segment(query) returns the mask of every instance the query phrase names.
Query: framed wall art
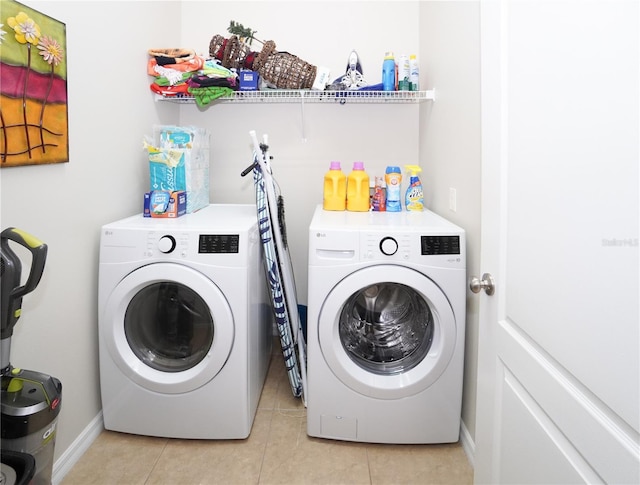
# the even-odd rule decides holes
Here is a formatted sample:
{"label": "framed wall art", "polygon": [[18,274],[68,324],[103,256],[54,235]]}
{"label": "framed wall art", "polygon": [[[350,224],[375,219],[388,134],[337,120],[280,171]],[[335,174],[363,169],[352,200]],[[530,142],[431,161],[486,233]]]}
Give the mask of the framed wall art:
{"label": "framed wall art", "polygon": [[66,28],[65,24],[13,0],[3,0],[0,12],[0,167],[7,167],[69,162],[66,45]]}

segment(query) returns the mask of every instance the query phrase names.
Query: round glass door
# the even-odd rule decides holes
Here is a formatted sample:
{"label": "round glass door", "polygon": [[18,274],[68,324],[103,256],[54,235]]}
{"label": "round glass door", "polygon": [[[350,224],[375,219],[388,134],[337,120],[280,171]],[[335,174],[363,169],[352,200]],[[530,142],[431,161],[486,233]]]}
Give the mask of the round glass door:
{"label": "round glass door", "polygon": [[388,282],[383,282],[368,286],[351,295],[344,305],[339,318],[339,332],[341,343],[347,354],[355,363],[364,369],[380,375],[390,375],[406,372],[422,362],[430,349],[433,340],[434,330],[433,316],[426,301],[413,289],[403,284]]}
{"label": "round glass door", "polygon": [[413,395],[429,387],[442,375],[453,355],[457,334],[457,327],[452,307],[441,289],[425,275],[410,268],[396,265],[377,265],[353,272],[336,284],[322,304],[317,324],[318,338],[323,358],[332,371],[346,386],[364,395],[382,399],[396,399]]}
{"label": "round glass door", "polygon": [[124,375],[144,388],[163,393],[182,393],[191,391],[207,383],[219,373],[230,355],[234,338],[234,321],[232,312],[224,295],[212,281],[201,273],[186,266],[172,263],[154,263],[135,270],[122,279],[109,296],[106,302],[100,336],[105,343],[110,356]]}
{"label": "round glass door", "polygon": [[212,344],[214,336],[213,319],[208,307],[202,298],[190,288],[178,282],[163,281],[151,284],[141,289],[131,300],[125,313],[124,328],[126,338],[133,353],[144,363],[154,369],[167,372],[178,372],[187,370],[198,364],[207,354]]}

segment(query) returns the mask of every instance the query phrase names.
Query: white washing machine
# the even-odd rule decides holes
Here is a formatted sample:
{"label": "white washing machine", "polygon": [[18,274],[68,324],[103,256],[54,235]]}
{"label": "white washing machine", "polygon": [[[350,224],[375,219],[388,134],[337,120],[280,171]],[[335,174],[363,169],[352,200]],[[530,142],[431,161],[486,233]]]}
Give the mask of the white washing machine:
{"label": "white washing machine", "polygon": [[194,213],[175,219],[144,218],[141,214],[103,226],[100,243],[99,284],[99,348],[101,393],[105,429],[150,436],[193,439],[245,439],[250,433],[269,364],[274,314],[269,305],[255,205],[213,204]]}
{"label": "white washing machine", "polygon": [[380,443],[409,443],[420,444],[456,442],[459,438],[464,352],[466,279],[464,230],[431,212],[328,212],[318,206],[309,228],[308,315],[308,388],[307,431],[310,436],[341,440]]}

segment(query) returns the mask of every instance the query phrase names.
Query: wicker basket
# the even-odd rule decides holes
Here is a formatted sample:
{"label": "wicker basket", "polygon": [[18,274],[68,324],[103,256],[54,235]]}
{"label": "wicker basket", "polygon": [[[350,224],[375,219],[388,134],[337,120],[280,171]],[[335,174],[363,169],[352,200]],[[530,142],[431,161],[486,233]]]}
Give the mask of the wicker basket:
{"label": "wicker basket", "polygon": [[238,70],[248,68],[258,72],[264,80],[280,89],[307,89],[311,88],[316,77],[317,67],[302,60],[296,56],[286,52],[279,52],[275,50],[275,42],[270,40],[265,42],[261,51],[255,58],[251,65],[250,59],[254,57],[254,53],[234,35],[227,39],[220,35],[216,35],[210,40],[209,53],[211,57],[220,60],[223,66],[229,69],[234,68]]}
{"label": "wicker basket", "polygon": [[216,34],[210,41],[209,51],[210,57],[220,60],[223,66],[228,69],[234,69],[239,70],[245,67],[245,61],[250,53],[250,49],[243,43],[239,39],[235,34],[228,39]]}
{"label": "wicker basket", "polygon": [[217,59],[221,61],[223,59],[224,49],[227,43],[227,39],[220,35],[216,34],[212,38],[210,42],[209,49],[209,54],[211,58]]}
{"label": "wicker basket", "polygon": [[286,52],[279,52],[275,50],[275,44],[272,40],[264,43],[262,51],[256,58],[254,62],[254,70],[258,71],[261,77],[266,81],[281,89],[308,89],[312,87],[316,76],[317,67],[306,62],[294,55]]}

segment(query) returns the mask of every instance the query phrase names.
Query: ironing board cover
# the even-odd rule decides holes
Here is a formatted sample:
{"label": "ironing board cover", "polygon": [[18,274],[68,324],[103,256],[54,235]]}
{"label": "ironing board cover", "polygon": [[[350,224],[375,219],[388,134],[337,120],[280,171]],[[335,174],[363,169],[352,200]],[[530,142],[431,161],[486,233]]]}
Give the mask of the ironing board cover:
{"label": "ironing board cover", "polygon": [[279,214],[276,192],[276,185],[271,173],[267,144],[260,145],[253,130],[250,134],[254,144],[254,163],[253,167],[258,222],[264,253],[264,263],[282,351],[292,392],[295,397],[301,397],[306,407],[305,393],[306,389],[306,348],[299,315],[292,265],[279,217],[284,217],[283,213]]}

